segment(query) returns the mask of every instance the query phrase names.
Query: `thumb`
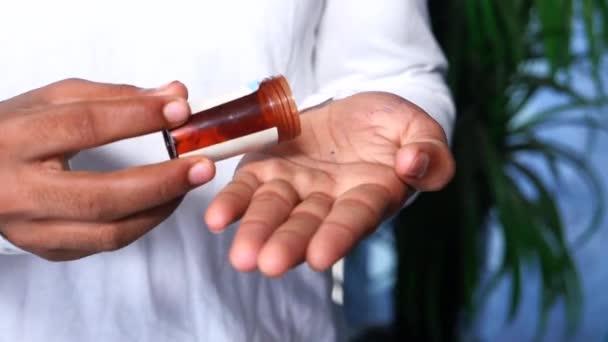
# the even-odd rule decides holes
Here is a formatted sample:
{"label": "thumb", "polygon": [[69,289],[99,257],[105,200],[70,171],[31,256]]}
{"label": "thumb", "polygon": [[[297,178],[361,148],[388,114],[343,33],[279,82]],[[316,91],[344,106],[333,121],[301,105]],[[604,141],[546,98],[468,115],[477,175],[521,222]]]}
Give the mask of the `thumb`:
{"label": "thumb", "polygon": [[396,156],[395,169],[398,176],[407,184],[420,191],[437,191],[444,187],[453,177],[455,170],[455,163],[449,148],[445,142],[431,139],[407,142],[399,149]]}

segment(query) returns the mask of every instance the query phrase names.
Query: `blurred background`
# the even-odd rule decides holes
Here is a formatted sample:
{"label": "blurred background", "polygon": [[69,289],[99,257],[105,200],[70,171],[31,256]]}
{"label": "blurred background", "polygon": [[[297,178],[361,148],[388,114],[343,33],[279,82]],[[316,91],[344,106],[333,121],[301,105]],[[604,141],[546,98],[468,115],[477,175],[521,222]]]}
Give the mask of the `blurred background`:
{"label": "blurred background", "polygon": [[362,243],[344,262],[343,300],[353,341],[608,341],[608,262],[608,86],[608,0],[429,0],[430,14],[436,35],[450,62],[448,80],[458,108],[458,116],[453,144],[458,170],[454,180],[444,191],[424,195]]}

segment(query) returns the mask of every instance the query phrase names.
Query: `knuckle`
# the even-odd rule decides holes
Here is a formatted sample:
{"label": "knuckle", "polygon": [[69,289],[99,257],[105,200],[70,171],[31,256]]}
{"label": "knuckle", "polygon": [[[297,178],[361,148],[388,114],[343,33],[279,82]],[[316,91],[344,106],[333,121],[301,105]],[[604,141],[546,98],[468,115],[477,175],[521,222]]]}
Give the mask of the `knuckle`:
{"label": "knuckle", "polygon": [[[63,137],[71,137],[83,144],[88,145],[94,143],[100,134],[100,129],[94,108],[94,104],[86,102],[75,102],[71,103],[66,103],[42,110],[41,113],[43,120],[37,120],[28,116],[16,118],[15,126],[22,132],[26,132],[30,136],[32,141],[43,141],[48,138],[48,132],[56,132],[56,136]],[[64,115],[60,115],[64,110],[74,114]]]}
{"label": "knuckle", "polygon": [[165,125],[165,120],[162,114],[164,105],[168,100],[165,98],[154,96],[132,97],[128,98],[123,96],[120,100],[115,103],[117,107],[113,110],[120,111],[126,117],[136,117],[140,120],[143,120],[137,124],[148,129],[154,127]]}
{"label": "knuckle", "polygon": [[335,200],[331,196],[326,193],[318,191],[315,191],[310,193],[308,197],[309,199],[321,202],[324,204],[330,204]]}
{"label": "knuckle", "polygon": [[291,205],[289,198],[282,193],[280,192],[275,189],[272,189],[268,188],[270,189],[265,189],[257,193],[254,197],[256,201],[273,201],[277,200],[282,203],[283,203],[287,206]]}
{"label": "knuckle", "polygon": [[9,115],[11,116],[0,120],[0,146],[0,154],[4,157],[10,157],[21,154],[25,147],[22,142],[37,138],[35,129],[36,123],[32,124],[30,117],[26,115]]}
{"label": "knuckle", "polygon": [[132,96],[140,93],[141,89],[135,86],[128,84],[114,84],[110,89],[111,95],[118,96]]}
{"label": "knuckle", "polygon": [[89,83],[89,82],[83,79],[79,78],[71,77],[73,78],[67,78],[53,84],[59,87],[76,87],[84,85]]}
{"label": "knuckle", "polygon": [[20,137],[19,132],[19,127],[16,128],[15,119],[20,117],[14,117],[7,119],[0,118],[0,131],[4,133],[0,135],[0,156],[4,158],[5,157],[12,154],[19,148],[15,142]]}
{"label": "knuckle", "polygon": [[284,185],[279,183],[285,181],[277,181],[274,186],[270,186],[264,189],[261,189],[258,193],[254,195],[255,201],[260,202],[270,202],[275,204],[279,204],[285,207],[289,208],[294,206],[297,200],[297,196],[290,187]]}
{"label": "knuckle", "polygon": [[372,201],[366,199],[360,198],[347,198],[340,201],[342,205],[350,207],[354,210],[361,211],[366,211],[369,215],[373,217],[377,217],[382,215],[382,213]]}
{"label": "knuckle", "polygon": [[300,230],[294,229],[284,229],[280,230],[277,230],[277,231],[273,233],[273,238],[285,241],[286,240],[297,242],[304,242],[309,240],[309,235],[304,232]]}
{"label": "knuckle", "polygon": [[19,178],[25,174],[16,172],[12,174],[6,175],[2,177],[6,182],[3,188],[2,194],[0,197],[0,219],[5,220],[14,220],[27,218],[27,217],[32,215],[35,208],[32,190],[21,185],[26,183]]}
{"label": "knuckle", "polygon": [[241,229],[246,228],[256,230],[262,230],[269,226],[270,224],[267,219],[253,216],[251,216],[243,219],[240,230]]}
{"label": "knuckle", "polygon": [[166,98],[153,96],[149,97],[145,97],[140,101],[134,103],[135,110],[141,110],[143,115],[151,116],[149,119],[154,121],[162,119],[164,122],[164,117],[158,114],[162,114],[163,108],[168,99]]}
{"label": "knuckle", "polygon": [[81,87],[90,83],[90,82],[85,80],[81,78],[74,77],[70,77],[62,80],[56,83],[57,86],[62,87],[72,88],[77,87]]}
{"label": "knuckle", "polygon": [[[79,141],[80,141],[86,144],[91,144],[97,141],[100,135],[100,129],[95,111],[90,103],[85,104],[78,104],[79,108],[79,115],[73,119],[69,128],[71,134],[77,134]],[[57,123],[57,125],[65,125],[65,122],[62,121]]]}
{"label": "knuckle", "polygon": [[242,188],[249,192],[253,193],[260,186],[260,182],[258,178],[254,173],[244,170],[237,170],[233,179],[230,184],[234,185],[237,187]]}
{"label": "knuckle", "polygon": [[251,169],[255,169],[260,166],[264,167],[259,174],[262,182],[267,182],[273,180],[276,176],[282,175],[289,174],[286,166],[283,161],[272,158],[273,159],[265,160],[258,162],[256,161],[250,164],[245,166],[245,170]]}
{"label": "knuckle", "polygon": [[80,205],[80,215],[84,217],[90,217],[94,220],[99,221],[103,221],[111,218],[114,212],[113,201],[107,201],[104,194],[100,193],[94,193],[85,198],[76,199],[76,205]]}
{"label": "knuckle", "polygon": [[309,194],[304,199],[304,204],[306,205],[307,211],[311,211],[320,215],[324,213],[329,211],[335,200],[335,198],[327,194],[322,192],[317,191]]}
{"label": "knuckle", "polygon": [[55,103],[64,99],[69,94],[73,93],[74,89],[78,89],[85,85],[87,81],[77,78],[67,78],[50,84],[39,94],[43,103]]}
{"label": "knuckle", "polygon": [[334,234],[339,235],[342,237],[340,240],[347,241],[347,244],[352,246],[358,241],[360,236],[361,236],[362,232],[355,231],[351,226],[336,220],[325,222],[325,225],[331,228]]}
{"label": "knuckle", "polygon": [[301,210],[295,211],[290,215],[291,219],[313,222],[317,225],[318,225],[322,222],[323,218],[321,214],[317,211],[308,209],[309,210]]}
{"label": "knuckle", "polygon": [[232,192],[236,194],[240,194],[245,193],[250,195],[254,193],[256,188],[245,181],[241,180],[235,180],[231,182],[230,186],[230,190],[226,190],[225,192]]}
{"label": "knuckle", "polygon": [[156,195],[158,199],[165,200],[170,200],[180,195],[182,191],[185,191],[188,187],[186,181],[181,182],[177,182],[173,179],[168,178],[159,182],[156,188]]}

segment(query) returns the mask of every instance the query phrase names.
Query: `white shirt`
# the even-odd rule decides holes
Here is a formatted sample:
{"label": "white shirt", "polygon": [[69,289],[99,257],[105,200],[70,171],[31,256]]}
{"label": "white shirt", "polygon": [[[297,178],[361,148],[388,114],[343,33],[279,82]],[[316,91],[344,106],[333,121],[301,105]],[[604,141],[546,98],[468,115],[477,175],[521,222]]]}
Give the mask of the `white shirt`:
{"label": "white shirt", "polygon": [[[61,79],[75,77],[103,82],[128,83],[150,88],[178,78],[187,85],[192,100],[214,97],[270,75],[283,74],[288,78],[301,107],[364,90],[390,91],[411,100],[432,115],[450,135],[454,110],[442,77],[446,63],[429,30],[425,0],[352,1],[348,0],[311,1],[299,0],[216,1],[190,0],[162,1],[118,1],[23,0],[4,2],[0,16],[0,100]],[[327,273],[317,273],[302,265],[277,281],[265,278],[258,273],[237,273],[226,259],[235,227],[220,235],[209,234],[201,218],[212,196],[231,178],[238,157],[219,163],[215,180],[190,194],[172,216],[146,236],[122,250],[64,263],[51,263],[28,254],[0,255],[0,341],[337,341],[340,316],[333,309],[330,294],[331,280]],[[81,152],[72,163],[75,169],[109,170],[162,161],[168,157],[158,133]]]}

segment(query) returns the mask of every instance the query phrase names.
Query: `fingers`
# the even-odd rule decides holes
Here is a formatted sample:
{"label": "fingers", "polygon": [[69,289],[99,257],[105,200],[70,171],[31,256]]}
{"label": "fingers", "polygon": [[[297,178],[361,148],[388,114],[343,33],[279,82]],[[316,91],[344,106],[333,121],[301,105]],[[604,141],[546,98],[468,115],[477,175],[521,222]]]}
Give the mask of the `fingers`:
{"label": "fingers", "polygon": [[27,146],[21,157],[25,159],[35,159],[73,152],[127,138],[154,132],[164,128],[176,126],[187,120],[190,114],[190,109],[188,104],[184,99],[160,97],[141,97],[85,102],[77,102],[51,107],[45,107],[35,114],[19,116],[4,125],[11,138],[6,140],[16,146]]}
{"label": "fingers", "polygon": [[13,244],[51,261],[62,261],[78,259],[97,253],[117,250],[130,244],[165,220],[175,209],[180,201],[176,200],[155,208],[144,211],[114,222],[102,223],[67,221],[47,221],[49,220],[16,223],[4,228],[4,234]]}
{"label": "fingers", "polygon": [[293,211],[286,222],[282,223],[267,241],[258,258],[258,264],[261,271],[268,276],[275,277],[281,275],[305,260],[307,246],[320,225],[329,213],[333,203],[333,199],[325,194],[319,193],[313,193],[299,204]]}
{"label": "fingers", "polygon": [[259,188],[260,182],[255,175],[250,173],[241,171],[236,174],[234,178],[220,193],[216,195],[206,211],[205,220],[210,230],[215,232],[219,232],[223,230],[230,224],[239,219],[245,212],[255,191]]}
{"label": "fingers", "polygon": [[41,104],[59,104],[80,101],[132,97],[147,96],[151,95],[158,96],[162,95],[179,97],[187,99],[188,95],[186,87],[180,82],[174,81],[157,88],[142,88],[127,84],[120,84],[102,83],[79,79],[67,79],[49,85],[30,92],[29,94]]}
{"label": "fingers", "polygon": [[214,165],[208,160],[194,157],[172,160],[158,164],[126,169],[111,173],[67,172],[53,172],[33,173],[27,178],[29,193],[23,194],[24,198],[20,199],[20,203],[27,203],[26,211],[29,218],[64,219],[82,221],[112,221],[152,207],[158,206],[181,196],[190,190],[211,180],[215,173]]}
{"label": "fingers", "polygon": [[[252,207],[247,211],[235,238],[231,253],[231,260],[236,269],[249,272],[259,266],[260,271],[271,277],[280,276],[293,267],[306,260],[314,269],[322,271],[328,268],[351,250],[357,242],[374,230],[390,208],[390,195],[388,190],[376,185],[361,185],[347,192],[336,201],[329,196],[319,193],[313,193],[291,211],[297,198],[288,185],[275,183],[272,188],[261,187],[252,200]],[[257,198],[258,194],[263,194],[264,198]]]}
{"label": "fingers", "polygon": [[78,101],[107,99],[111,98],[132,97],[151,95],[158,96],[162,95],[179,97],[187,99],[188,95],[186,87],[179,82],[174,81],[158,88],[152,89],[145,89],[130,85],[124,84],[115,84],[101,83],[78,79],[73,78],[59,81],[14,97],[5,101],[0,102],[0,112],[4,111],[8,112],[20,109],[26,109],[55,104],[61,104]]}
{"label": "fingers", "polygon": [[324,271],[349,252],[359,240],[374,230],[385,215],[390,205],[390,194],[388,190],[377,185],[365,184],[356,187],[343,194],[335,203],[309,244],[307,252],[307,260],[311,267],[320,271]]}
{"label": "fingers", "polygon": [[299,200],[298,195],[290,184],[281,180],[274,180],[265,184],[256,191],[252,198],[251,203],[244,216],[234,239],[230,254],[230,259],[234,267],[241,271],[251,271],[256,269],[257,263],[258,255],[264,244],[268,238],[276,229],[280,225],[286,220],[293,208]]}
{"label": "fingers", "polygon": [[[213,164],[206,159],[194,158],[131,169],[105,174],[77,172],[63,172],[62,158],[87,148],[176,126],[186,121],[190,114],[190,109],[186,101],[187,91],[182,84],[175,82],[158,89],[148,90],[126,85],[105,84],[73,79],[61,81],[32,91],[0,103],[3,159],[9,160],[8,174],[11,184],[6,190],[9,194],[3,197],[2,220],[10,225],[19,222],[45,222],[45,230],[33,228],[23,231],[37,247],[39,254],[58,260],[72,258],[101,250],[89,246],[74,233],[69,232],[76,226],[124,226],[117,223],[127,217],[136,216],[132,221],[137,222],[136,213],[173,201],[191,189],[208,181],[215,174]],[[110,238],[100,237],[100,241],[110,241],[105,249],[110,250],[128,243],[148,230],[127,229],[119,234],[109,233]],[[46,243],[54,238],[53,234],[43,237],[46,230],[59,232],[60,227],[69,233],[60,237],[59,245],[47,250]],[[70,241],[86,248],[81,252],[70,249]],[[154,215],[147,215],[144,226],[150,228],[150,219]],[[32,162],[26,164],[14,162],[19,159]],[[73,222],[98,222],[94,223],[77,223]]]}
{"label": "fingers", "polygon": [[397,153],[396,159],[395,170],[399,177],[407,184],[420,191],[435,191],[444,187],[453,177],[455,170],[455,164],[451,153],[448,147],[445,143],[434,140],[418,141],[408,143],[401,147]]}

